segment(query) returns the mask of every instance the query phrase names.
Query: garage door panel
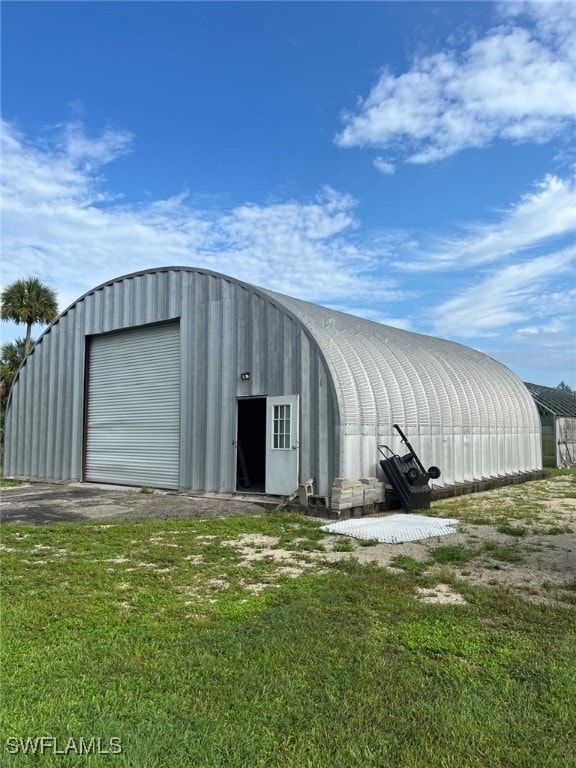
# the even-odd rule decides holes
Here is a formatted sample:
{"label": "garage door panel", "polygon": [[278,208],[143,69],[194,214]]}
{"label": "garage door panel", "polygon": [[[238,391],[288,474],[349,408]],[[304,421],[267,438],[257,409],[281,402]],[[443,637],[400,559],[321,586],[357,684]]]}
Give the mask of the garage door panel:
{"label": "garage door panel", "polygon": [[95,337],[91,340],[88,397],[85,477],[89,481],[171,488],[179,488],[180,371],[179,324],[171,324],[135,329]]}

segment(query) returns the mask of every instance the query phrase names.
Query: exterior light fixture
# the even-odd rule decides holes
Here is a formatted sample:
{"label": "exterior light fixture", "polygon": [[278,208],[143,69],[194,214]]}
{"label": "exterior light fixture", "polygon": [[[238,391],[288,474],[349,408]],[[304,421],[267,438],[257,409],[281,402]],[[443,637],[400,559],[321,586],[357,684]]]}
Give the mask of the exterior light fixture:
{"label": "exterior light fixture", "polygon": [[240,376],[243,381],[247,381],[250,380],[250,372],[242,372],[240,375]]}

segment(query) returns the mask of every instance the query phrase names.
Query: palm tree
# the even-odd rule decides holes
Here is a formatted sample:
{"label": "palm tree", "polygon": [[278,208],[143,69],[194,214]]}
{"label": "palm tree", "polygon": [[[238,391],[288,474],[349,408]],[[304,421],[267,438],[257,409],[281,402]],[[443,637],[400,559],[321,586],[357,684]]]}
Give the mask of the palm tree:
{"label": "palm tree", "polygon": [[58,312],[56,295],[54,291],[35,277],[18,280],[6,287],[1,293],[1,319],[4,320],[26,325],[26,334],[24,342],[24,351],[25,355],[29,354],[31,343],[31,331],[33,325],[39,323],[44,324],[49,323],[56,318]]}
{"label": "palm tree", "polygon": [[15,376],[25,356],[25,340],[21,338],[9,343],[3,344],[0,350],[0,409],[3,410],[10,389]]}

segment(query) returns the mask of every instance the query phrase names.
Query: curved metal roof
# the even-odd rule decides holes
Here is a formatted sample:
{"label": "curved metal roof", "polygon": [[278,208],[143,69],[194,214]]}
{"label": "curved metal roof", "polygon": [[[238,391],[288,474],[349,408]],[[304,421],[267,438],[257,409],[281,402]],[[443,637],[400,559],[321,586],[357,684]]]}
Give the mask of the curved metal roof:
{"label": "curved metal roof", "polygon": [[421,424],[479,427],[498,424],[504,427],[520,427],[533,428],[539,419],[532,399],[523,383],[503,365],[474,349],[452,342],[387,326],[332,310],[270,291],[260,289],[289,310],[306,326],[321,348],[333,377],[340,404],[342,423],[347,427],[378,424],[387,427],[395,421],[412,427]]}

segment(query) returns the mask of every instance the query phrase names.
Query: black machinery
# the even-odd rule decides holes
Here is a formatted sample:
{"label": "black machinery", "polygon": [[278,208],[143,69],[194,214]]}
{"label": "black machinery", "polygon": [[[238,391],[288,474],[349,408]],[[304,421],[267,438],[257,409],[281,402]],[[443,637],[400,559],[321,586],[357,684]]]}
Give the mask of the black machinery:
{"label": "black machinery", "polygon": [[398,456],[387,446],[378,446],[378,450],[385,457],[379,462],[394,492],[395,496],[405,510],[409,512],[418,509],[430,509],[431,489],[429,483],[430,479],[438,479],[441,473],[439,467],[431,466],[426,470],[399,425],[393,424],[394,428],[410,452],[403,456]]}

